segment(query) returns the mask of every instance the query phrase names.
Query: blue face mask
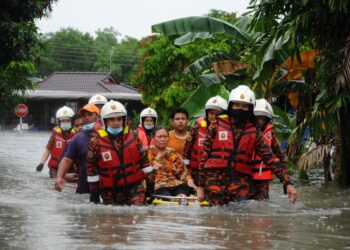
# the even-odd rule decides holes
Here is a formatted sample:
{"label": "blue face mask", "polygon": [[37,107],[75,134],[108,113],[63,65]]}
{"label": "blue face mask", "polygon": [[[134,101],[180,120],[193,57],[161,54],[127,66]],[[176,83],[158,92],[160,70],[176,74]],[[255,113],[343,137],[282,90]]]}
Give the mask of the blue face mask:
{"label": "blue face mask", "polygon": [[146,125],[144,126],[146,130],[152,130],[154,127],[154,125]]}
{"label": "blue face mask", "polygon": [[95,129],[94,128],[94,124],[96,123],[92,122],[94,123],[90,123],[83,126],[83,130],[88,131]]}
{"label": "blue face mask", "polygon": [[117,135],[123,131],[123,127],[121,127],[114,129],[110,127],[107,127],[108,134],[109,133],[113,135]]}
{"label": "blue face mask", "polygon": [[60,125],[60,126],[63,131],[67,131],[71,129],[72,127],[70,122],[62,122]]}

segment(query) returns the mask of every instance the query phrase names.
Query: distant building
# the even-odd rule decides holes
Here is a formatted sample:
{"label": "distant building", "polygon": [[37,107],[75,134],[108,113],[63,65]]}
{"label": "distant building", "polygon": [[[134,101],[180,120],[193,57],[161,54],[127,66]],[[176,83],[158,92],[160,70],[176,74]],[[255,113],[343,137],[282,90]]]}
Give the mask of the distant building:
{"label": "distant building", "polygon": [[[29,109],[29,114],[23,121],[34,125],[40,129],[51,129],[55,124],[55,114],[58,108],[65,105],[70,107],[76,112],[88,102],[89,98],[95,94],[103,94],[108,100],[112,99],[121,102],[126,106],[128,113],[128,118],[133,118],[135,112],[140,112],[144,107],[141,102],[141,96],[136,89],[126,84],[118,82],[112,77],[110,73],[98,72],[55,72],[42,81],[32,90],[27,90],[25,98],[25,102]],[[17,124],[18,120],[13,114],[7,119],[6,123]]]}

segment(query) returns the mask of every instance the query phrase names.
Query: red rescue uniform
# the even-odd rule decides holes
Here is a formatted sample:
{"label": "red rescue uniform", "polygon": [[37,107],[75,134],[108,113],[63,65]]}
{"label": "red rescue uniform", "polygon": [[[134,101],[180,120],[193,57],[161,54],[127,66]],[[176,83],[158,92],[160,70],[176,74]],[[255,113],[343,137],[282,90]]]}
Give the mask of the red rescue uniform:
{"label": "red rescue uniform", "polygon": [[51,155],[50,159],[48,163],[48,167],[51,169],[55,169],[56,170],[58,169],[58,165],[64,151],[68,143],[71,141],[75,134],[75,130],[73,129],[72,129],[69,134],[65,137],[61,128],[57,127],[56,126],[53,130],[53,132],[55,137],[53,144],[53,146],[50,153]]}
{"label": "red rescue uniform", "polygon": [[144,147],[146,148],[150,146],[152,146],[154,145],[154,141],[150,134],[146,132],[146,131],[142,125],[139,125],[137,129],[138,138],[140,139]]}

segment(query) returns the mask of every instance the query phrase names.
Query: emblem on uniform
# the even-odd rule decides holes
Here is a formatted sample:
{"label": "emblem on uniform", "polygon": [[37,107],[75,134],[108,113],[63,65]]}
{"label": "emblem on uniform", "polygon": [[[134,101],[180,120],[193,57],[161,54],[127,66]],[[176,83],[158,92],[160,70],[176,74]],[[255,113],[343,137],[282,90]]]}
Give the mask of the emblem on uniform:
{"label": "emblem on uniform", "polygon": [[267,133],[266,136],[266,138],[270,140],[272,137],[271,133]]}
{"label": "emblem on uniform", "polygon": [[240,100],[241,98],[243,100],[245,97],[244,93],[243,95],[242,93],[240,96]]}
{"label": "emblem on uniform", "polygon": [[151,109],[148,109],[148,113],[151,113],[152,112]]}
{"label": "emblem on uniform", "polygon": [[115,105],[111,105],[111,109],[114,110],[116,109],[116,106]]}
{"label": "emblem on uniform", "polygon": [[111,153],[110,151],[105,151],[107,152],[103,152],[102,155],[103,161],[111,161],[112,160]]}
{"label": "emblem on uniform", "polygon": [[228,138],[228,131],[219,131],[219,140],[221,141],[229,139]]}
{"label": "emblem on uniform", "polygon": [[67,114],[67,110],[64,110],[63,113],[65,116]]}
{"label": "emblem on uniform", "polygon": [[101,97],[99,96],[96,97],[97,100],[101,100]]}
{"label": "emblem on uniform", "polygon": [[56,148],[62,148],[63,147],[62,142],[63,141],[57,141],[56,144]]}
{"label": "emblem on uniform", "polygon": [[205,138],[199,138],[198,141],[198,146],[203,146],[204,144],[204,142]]}
{"label": "emblem on uniform", "polygon": [[268,112],[268,105],[266,105],[265,108]]}
{"label": "emblem on uniform", "polygon": [[214,98],[213,103],[216,103],[218,101],[215,99]]}
{"label": "emblem on uniform", "polygon": [[188,135],[186,139],[188,140],[186,141],[190,141],[188,142],[192,141],[192,139],[191,135]]}

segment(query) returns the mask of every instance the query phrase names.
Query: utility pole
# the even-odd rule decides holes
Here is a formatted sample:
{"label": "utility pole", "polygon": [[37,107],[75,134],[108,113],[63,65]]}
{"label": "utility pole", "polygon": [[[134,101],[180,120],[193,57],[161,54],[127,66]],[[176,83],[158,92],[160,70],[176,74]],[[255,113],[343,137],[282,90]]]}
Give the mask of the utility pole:
{"label": "utility pole", "polygon": [[111,60],[113,51],[111,49],[109,52],[109,71],[111,74]]}

